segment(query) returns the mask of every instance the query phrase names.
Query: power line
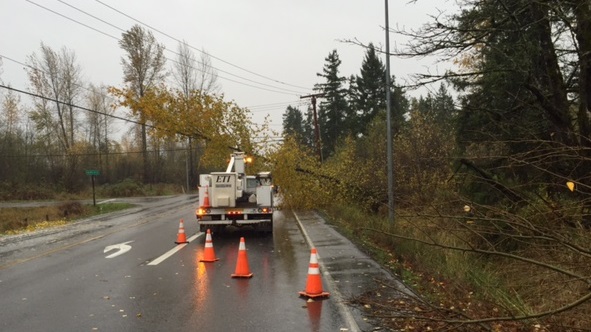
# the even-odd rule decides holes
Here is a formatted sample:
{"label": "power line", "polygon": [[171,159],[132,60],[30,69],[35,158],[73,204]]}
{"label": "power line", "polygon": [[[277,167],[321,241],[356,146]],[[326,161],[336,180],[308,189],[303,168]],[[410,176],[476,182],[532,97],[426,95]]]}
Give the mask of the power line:
{"label": "power line", "polygon": [[[8,57],[2,54],[0,54],[0,59],[6,59],[10,61],[31,69],[34,70],[42,72],[46,74],[48,74],[45,70],[37,68],[25,63],[21,62],[10,57]],[[85,90],[92,93],[97,92],[90,89],[84,84],[76,84],[74,85]],[[110,95],[102,93],[102,91],[99,91],[99,94],[104,97],[111,99],[113,102],[117,102],[117,99],[116,99]]]}
{"label": "power line", "polygon": [[[265,83],[259,82],[237,75],[231,73],[212,66],[212,68],[218,71],[246,81],[275,89],[284,90],[282,91],[273,90],[249,84],[218,75],[219,78],[232,82],[254,88],[271,92],[291,95],[300,93],[300,92],[270,85]],[[34,2],[30,0],[25,0],[32,4],[57,15],[94,31],[100,33],[117,41],[121,41],[119,38],[63,14]],[[126,32],[127,31],[102,19],[85,11],[65,2],[61,0],[56,0],[61,3],[101,22],[122,32]],[[181,43],[181,41],[130,16],[121,12],[114,8],[98,1],[100,3],[141,24],[178,42]],[[212,55],[212,57],[248,72],[249,71],[220,59]],[[171,50],[167,49],[165,50],[178,56],[180,54]],[[293,85],[288,84],[271,79],[271,80],[281,84],[293,86]],[[199,50],[188,44],[187,45],[191,48],[200,52],[205,53],[201,50]],[[268,79],[267,77],[250,72],[258,76]],[[167,60],[178,63],[178,62],[167,57]],[[309,91],[310,89],[297,86],[294,86]],[[191,66],[191,68],[202,72],[200,69]]]}
{"label": "power line", "polygon": [[[152,125],[114,115],[94,110],[56,99],[37,94],[14,88],[0,84],[0,88],[2,88],[23,94],[53,102],[79,109],[89,112],[109,117],[131,123],[139,125],[144,125],[147,127],[154,129],[159,129],[159,127]],[[188,134],[175,131],[175,133],[181,135],[189,137],[195,137],[210,140],[210,138],[204,135],[198,133],[196,134]]]}
{"label": "power line", "polygon": [[30,0],[25,0],[28,2],[34,5],[46,10],[66,19],[74,22],[106,36],[112,38],[116,40],[120,40],[118,38],[107,33],[92,27],[60,13],[41,5]]}
{"label": "power line", "polygon": [[[271,81],[284,85],[286,85],[310,91],[310,89],[308,88],[290,84],[268,77],[246,69],[215,56],[207,53],[206,54],[219,61],[246,72]],[[95,0],[95,1],[112,10],[128,18],[149,28],[169,38],[178,42],[182,42],[180,40],[147,24],[111,6],[106,4],[99,0]],[[199,52],[204,53],[203,51],[195,48],[191,45],[187,44],[188,45]]]}
{"label": "power line", "polygon": [[298,100],[293,100],[291,101],[282,102],[267,104],[256,105],[250,106],[246,106],[246,108],[251,109],[249,110],[264,108],[273,108],[281,106],[285,106],[290,105],[295,103],[296,104],[300,105],[302,101]]}
{"label": "power line", "polygon": [[[61,3],[71,8],[95,19],[122,32],[126,32],[127,31],[106,21],[102,19],[68,3],[62,0],[56,0]],[[265,86],[286,91],[286,92],[299,93],[299,91],[285,89],[259,82],[237,75],[231,73],[215,67],[210,66],[217,71],[242,79],[246,81]],[[222,76],[217,76],[223,79],[233,82],[261,89],[272,92],[281,93],[285,93],[283,92],[266,89],[236,81]],[[165,51],[169,52],[177,56],[181,56],[181,54],[172,50],[166,48]],[[200,68],[196,68],[191,66],[189,67],[198,71],[203,72]],[[177,61],[169,58],[167,60],[177,63]],[[167,35],[166,36],[178,41],[178,39],[173,38]],[[186,43],[185,44],[194,49],[195,48]],[[197,63],[204,64],[201,62],[196,60]],[[120,39],[116,38],[118,41]]]}

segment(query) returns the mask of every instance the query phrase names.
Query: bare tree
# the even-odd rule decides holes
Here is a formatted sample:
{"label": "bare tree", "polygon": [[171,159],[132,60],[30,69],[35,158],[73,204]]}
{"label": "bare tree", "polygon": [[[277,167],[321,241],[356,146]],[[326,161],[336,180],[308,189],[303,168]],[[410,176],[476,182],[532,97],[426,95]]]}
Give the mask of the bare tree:
{"label": "bare tree", "polygon": [[2,106],[0,114],[0,130],[2,130],[8,135],[13,135],[16,133],[20,119],[21,108],[20,103],[20,97],[16,95],[13,91],[9,91],[3,98],[1,106]]}
{"label": "bare tree", "polygon": [[[164,81],[166,76],[165,67],[166,59],[163,54],[164,49],[164,45],[158,43],[152,33],[138,25],[134,25],[131,29],[122,34],[122,38],[119,42],[120,47],[125,51],[125,55],[121,61],[124,73],[124,82],[128,84],[128,89],[136,100],[141,100],[145,95],[147,91]],[[139,121],[141,124],[141,136],[143,156],[143,178],[144,182],[148,182],[150,178],[149,164],[147,146],[146,118],[142,109],[132,109],[133,113],[139,116]]]}
{"label": "bare tree", "polygon": [[97,86],[91,84],[87,96],[87,102],[90,109],[95,111],[87,114],[88,126],[87,139],[90,144],[98,154],[98,164],[102,166],[103,172],[103,178],[108,183],[110,178],[109,170],[110,166],[109,161],[110,146],[109,135],[111,131],[111,124],[113,119],[111,116],[114,111],[109,105],[107,98],[107,88],[104,86]]}
{"label": "bare tree", "polygon": [[183,41],[178,47],[177,59],[173,67],[173,76],[176,83],[186,97],[191,91],[198,90],[205,94],[216,94],[220,92],[221,88],[218,82],[218,73],[212,65],[211,58],[205,50],[200,51],[201,55],[199,61],[197,61],[195,54],[191,49],[190,45]]}
{"label": "bare tree", "polygon": [[[198,63],[195,54],[187,43],[184,41],[178,45],[178,56],[173,68],[173,76],[179,89],[182,93],[185,99],[189,99],[192,92],[198,90],[203,94],[217,94],[220,88],[217,82],[217,73],[211,64],[211,60],[209,56],[205,51],[201,50],[201,58]],[[192,137],[187,137],[187,185],[188,189],[195,184],[196,174],[193,146],[194,144]]]}
{"label": "bare tree", "polygon": [[196,65],[197,61],[195,55],[191,50],[188,44],[184,41],[178,45],[178,53],[177,60],[174,64],[172,73],[175,81],[178,87],[183,93],[184,96],[188,97],[191,91],[198,89],[198,75]]}
{"label": "bare tree", "polygon": [[63,150],[67,151],[74,143],[77,121],[73,106],[80,94],[82,84],[81,69],[76,63],[75,53],[64,47],[59,53],[42,43],[40,56],[34,53],[28,58],[29,69],[28,73],[33,92],[48,98],[41,101],[36,101],[33,118],[45,118],[48,122],[36,121],[37,126],[48,130],[57,137]]}
{"label": "bare tree", "polygon": [[198,83],[199,85],[199,90],[206,94],[217,94],[221,91],[221,87],[218,81],[218,76],[217,72],[212,65],[211,58],[208,53],[204,50],[202,50],[198,69],[200,74]]}
{"label": "bare tree", "polygon": [[21,153],[22,143],[22,132],[19,127],[20,114],[22,110],[20,103],[20,97],[13,92],[9,90],[2,98],[0,105],[0,153],[3,157],[0,163],[0,181],[6,183],[10,181],[14,181],[19,177],[16,175],[22,171],[23,167],[16,167],[14,158],[5,157],[14,154]]}
{"label": "bare tree", "polygon": [[38,130],[43,136],[42,141],[47,151],[51,151],[58,155],[63,154],[67,156],[65,162],[49,157],[49,164],[56,168],[56,174],[60,174],[53,180],[65,183],[68,190],[74,189],[75,181],[75,169],[78,162],[77,157],[72,151],[80,128],[74,106],[79,98],[82,87],[81,69],[76,63],[75,53],[64,47],[58,52],[42,43],[39,55],[34,53],[27,58],[29,80],[31,84],[31,88],[34,93],[44,97],[35,100],[34,109],[30,115]]}

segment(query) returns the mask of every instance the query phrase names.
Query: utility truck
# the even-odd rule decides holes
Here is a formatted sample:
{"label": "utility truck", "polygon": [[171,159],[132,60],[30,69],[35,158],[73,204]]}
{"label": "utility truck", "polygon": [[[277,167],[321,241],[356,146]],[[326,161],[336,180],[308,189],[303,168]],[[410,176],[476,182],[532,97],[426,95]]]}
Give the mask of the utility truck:
{"label": "utility truck", "polygon": [[233,152],[225,172],[213,172],[209,174],[201,174],[199,184],[199,206],[196,211],[196,216],[200,231],[204,232],[208,229],[215,231],[222,231],[225,227],[230,225],[238,227],[247,226],[252,226],[255,230],[271,234],[273,230],[273,188],[271,172],[260,172],[254,175],[246,175],[245,171],[246,165],[251,159],[246,157],[243,152]]}

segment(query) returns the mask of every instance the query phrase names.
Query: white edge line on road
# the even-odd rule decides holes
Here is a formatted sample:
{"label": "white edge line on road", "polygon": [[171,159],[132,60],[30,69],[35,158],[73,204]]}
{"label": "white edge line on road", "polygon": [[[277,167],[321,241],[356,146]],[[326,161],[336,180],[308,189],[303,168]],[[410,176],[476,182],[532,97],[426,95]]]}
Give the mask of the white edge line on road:
{"label": "white edge line on road", "polygon": [[[328,288],[330,289],[331,296],[337,300],[339,310],[341,314],[345,320],[349,325],[350,331],[357,332],[361,331],[351,312],[347,306],[344,303],[343,297],[336,287],[336,284],[320,258],[320,256],[317,252],[317,257],[319,265],[323,272],[326,278]],[[314,244],[309,236],[307,232],[304,228],[302,223],[296,213],[293,210],[292,212],[296,219],[305,239],[311,248],[315,248]]]}
{"label": "white edge line on road", "polygon": [[[147,264],[148,265],[157,265],[165,260],[186,246],[188,243],[184,243],[176,246],[164,254]],[[186,240],[190,243],[196,239],[204,234],[203,232],[199,232]]]}

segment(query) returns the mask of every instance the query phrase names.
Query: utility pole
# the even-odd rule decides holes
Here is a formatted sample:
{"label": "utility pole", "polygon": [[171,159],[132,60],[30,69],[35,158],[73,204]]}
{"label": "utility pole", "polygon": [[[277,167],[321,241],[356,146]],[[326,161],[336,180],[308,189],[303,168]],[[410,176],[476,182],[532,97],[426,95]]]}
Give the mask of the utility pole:
{"label": "utility pole", "polygon": [[386,57],[386,97],[387,119],[387,155],[388,187],[388,201],[389,219],[390,223],[394,223],[394,188],[393,165],[393,159],[392,152],[393,146],[392,131],[391,108],[390,78],[390,63],[389,40],[389,25],[388,4],[388,0],[385,0],[385,35]]}
{"label": "utility pole", "polygon": [[324,97],[325,93],[319,93],[317,94],[308,95],[304,96],[300,96],[300,99],[309,98],[311,98],[311,100],[313,108],[314,128],[315,138],[315,142],[317,150],[318,157],[321,163],[323,162],[323,158],[321,148],[320,140],[320,136],[316,106],[316,98],[319,97]]}

